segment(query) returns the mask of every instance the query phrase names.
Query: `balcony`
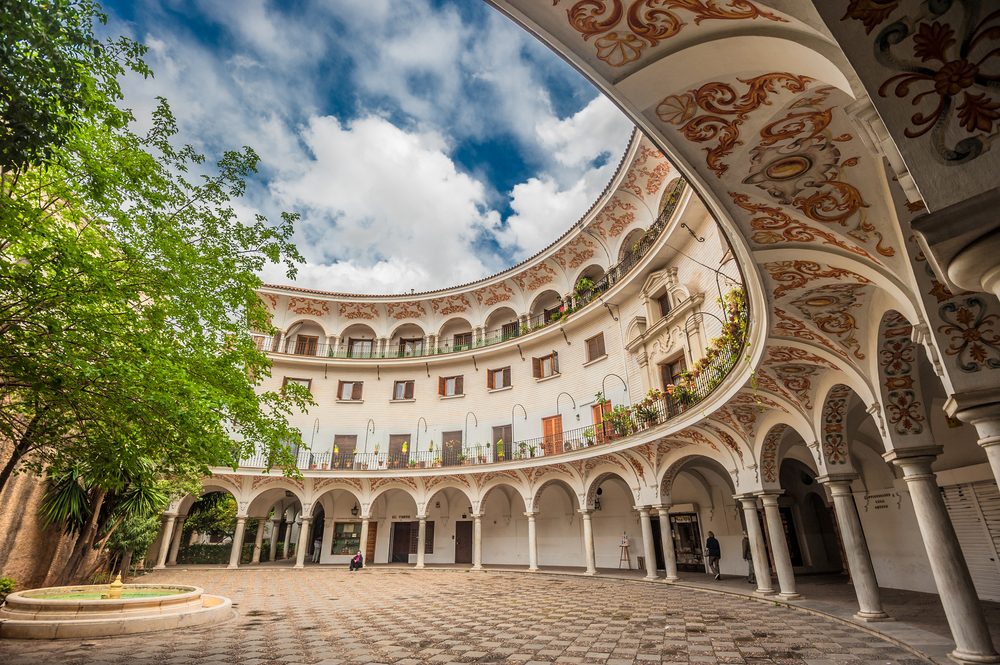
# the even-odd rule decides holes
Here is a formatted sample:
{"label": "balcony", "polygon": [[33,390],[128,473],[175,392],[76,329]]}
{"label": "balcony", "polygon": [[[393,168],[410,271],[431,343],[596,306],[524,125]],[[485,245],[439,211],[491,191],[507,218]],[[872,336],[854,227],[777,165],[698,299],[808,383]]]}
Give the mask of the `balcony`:
{"label": "balcony", "polygon": [[272,354],[287,356],[301,356],[337,359],[358,359],[362,360],[381,359],[424,358],[484,348],[504,343],[560,322],[586,306],[620,282],[638,265],[643,257],[654,247],[681,200],[686,185],[683,180],[678,182],[662,212],[638,242],[588,291],[576,294],[561,310],[553,315],[541,314],[528,318],[526,324],[515,322],[461,341],[457,343],[453,340],[438,340],[437,344],[426,343],[415,345],[411,342],[386,346],[382,350],[374,339],[373,344],[350,348],[344,343],[336,346],[313,339],[305,343],[282,341],[278,342],[273,336],[254,335],[259,349]]}

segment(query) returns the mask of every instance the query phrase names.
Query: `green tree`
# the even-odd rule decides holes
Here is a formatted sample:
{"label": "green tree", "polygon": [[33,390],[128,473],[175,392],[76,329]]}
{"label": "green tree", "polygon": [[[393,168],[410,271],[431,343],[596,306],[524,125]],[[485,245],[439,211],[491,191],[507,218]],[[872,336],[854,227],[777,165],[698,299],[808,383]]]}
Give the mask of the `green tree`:
{"label": "green tree", "polygon": [[125,576],[129,573],[135,553],[145,553],[156,539],[159,530],[160,520],[155,514],[151,516],[133,516],[125,519],[108,542],[108,549],[116,553],[118,557],[117,569]]}
{"label": "green tree", "polygon": [[237,520],[237,507],[236,502],[232,495],[227,492],[214,492],[205,495],[193,504],[184,523],[183,530],[186,537],[195,532],[209,535],[216,538],[222,538],[232,536],[235,531]]}
{"label": "green tree", "polygon": [[[148,132],[140,135],[131,130],[114,76],[127,69],[149,73],[141,61],[142,47],[122,38],[96,48],[91,27],[100,18],[93,3],[9,1],[1,9],[10,76],[0,84],[19,88],[16,101],[0,107],[12,154],[0,164],[0,436],[14,444],[10,458],[0,461],[0,492],[15,469],[50,476],[53,485],[87,507],[51,503],[51,519],[72,525],[78,535],[71,568],[78,571],[100,535],[120,517],[112,506],[138,487],[146,491],[162,479],[192,479],[206,474],[208,466],[236,466],[240,459],[263,451],[274,464],[295,473],[291,447],[302,438],[286,417],[312,403],[306,388],[289,385],[282,394],[258,389],[271,370],[267,357],[255,347],[250,330],[272,331],[266,310],[257,295],[258,273],[268,262],[284,264],[290,278],[300,257],[291,240],[295,217],[284,213],[276,224],[258,215],[248,222],[238,218],[233,206],[257,168],[258,156],[249,148],[227,152],[213,165],[189,146],[175,146],[178,130],[167,103],[161,99]],[[38,64],[51,56],[51,68]]]}

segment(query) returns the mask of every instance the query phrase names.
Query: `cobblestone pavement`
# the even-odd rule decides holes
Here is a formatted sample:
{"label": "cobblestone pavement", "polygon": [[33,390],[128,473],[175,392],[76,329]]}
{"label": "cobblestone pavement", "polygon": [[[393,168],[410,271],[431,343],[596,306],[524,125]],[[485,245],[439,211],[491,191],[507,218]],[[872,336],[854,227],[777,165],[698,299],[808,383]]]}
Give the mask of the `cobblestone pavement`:
{"label": "cobblestone pavement", "polygon": [[143,582],[194,584],[233,599],[239,616],[226,623],[211,627],[87,641],[51,641],[7,640],[0,644],[0,661],[5,664],[150,663],[161,665],[240,663],[245,665],[280,664],[505,662],[628,663],[925,663],[902,648],[849,625],[805,612],[749,599],[665,585],[597,578],[431,570],[371,569],[352,574],[342,569],[308,569],[304,570],[169,570],[144,577]]}

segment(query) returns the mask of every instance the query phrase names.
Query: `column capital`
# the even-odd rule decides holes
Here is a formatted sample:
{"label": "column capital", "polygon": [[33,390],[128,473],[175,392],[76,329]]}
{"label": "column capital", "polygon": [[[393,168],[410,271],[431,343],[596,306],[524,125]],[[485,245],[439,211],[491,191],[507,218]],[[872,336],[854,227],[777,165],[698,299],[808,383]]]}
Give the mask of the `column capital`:
{"label": "column capital", "polygon": [[836,490],[843,494],[845,486],[847,489],[847,493],[851,493],[850,487],[852,482],[859,477],[857,473],[840,473],[838,474],[827,474],[817,477],[816,481],[823,485],[828,486],[833,493]]}
{"label": "column capital", "polygon": [[943,450],[943,446],[939,445],[930,445],[908,448],[894,449],[882,455],[883,459],[902,468],[905,464],[920,464],[933,462]]}
{"label": "column capital", "polygon": [[758,498],[757,494],[751,493],[744,493],[742,494],[737,494],[733,495],[733,498],[741,502],[746,507],[748,503],[752,503],[755,508],[757,503]]}
{"label": "column capital", "polygon": [[175,513],[164,513],[160,516],[164,519],[168,521],[172,521],[177,519],[178,517],[179,516]]}
{"label": "column capital", "polygon": [[426,522],[427,520],[427,515],[417,515],[417,520],[420,522]]}
{"label": "column capital", "polygon": [[480,512],[481,513],[472,513],[470,514],[472,518],[478,520],[483,518],[484,517],[484,513]]}
{"label": "column capital", "polygon": [[577,511],[585,518],[589,518],[592,514],[594,512],[592,509],[582,508],[581,508]]}
{"label": "column capital", "polygon": [[537,511],[526,511],[523,513],[527,518],[532,519],[537,515]]}
{"label": "column capital", "polygon": [[312,521],[313,517],[311,516],[302,515],[301,517],[300,515],[300,519],[303,523]]}
{"label": "column capital", "polygon": [[[248,517],[247,515],[237,515],[237,522],[241,522],[245,523],[247,521]],[[173,516],[174,518],[177,516]]]}
{"label": "column capital", "polygon": [[633,509],[639,511],[641,515],[644,512],[648,514],[649,512],[650,506],[648,505],[637,505],[633,507]]}
{"label": "column capital", "polygon": [[784,495],[785,491],[781,489],[771,489],[769,490],[765,490],[755,493],[755,496],[759,497],[764,505],[777,505],[780,496]]}

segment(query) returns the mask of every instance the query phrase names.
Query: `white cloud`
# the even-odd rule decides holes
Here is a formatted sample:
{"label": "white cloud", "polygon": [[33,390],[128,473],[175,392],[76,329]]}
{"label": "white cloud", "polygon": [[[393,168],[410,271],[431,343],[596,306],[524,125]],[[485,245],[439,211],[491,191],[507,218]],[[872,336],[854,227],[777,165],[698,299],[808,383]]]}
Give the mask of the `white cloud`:
{"label": "white cloud", "polygon": [[281,204],[303,211],[300,233],[302,248],[311,262],[327,268],[303,270],[299,281],[330,291],[405,292],[412,288],[420,290],[476,279],[491,270],[490,257],[477,256],[471,249],[481,236],[499,223],[499,215],[486,206],[486,186],[458,170],[446,153],[444,139],[434,132],[406,132],[380,117],[368,116],[345,126],[330,116],[313,118],[301,135],[313,156],[298,172],[283,176],[272,183],[272,191]]}

